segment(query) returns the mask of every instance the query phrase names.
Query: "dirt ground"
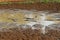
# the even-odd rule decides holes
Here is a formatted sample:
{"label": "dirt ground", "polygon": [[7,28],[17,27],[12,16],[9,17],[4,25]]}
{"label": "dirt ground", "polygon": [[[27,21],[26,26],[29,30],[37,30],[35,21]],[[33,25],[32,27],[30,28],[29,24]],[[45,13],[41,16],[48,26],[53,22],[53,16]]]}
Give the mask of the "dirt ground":
{"label": "dirt ground", "polygon": [[[21,29],[15,28],[11,28],[6,32],[1,32],[0,33],[0,40],[60,40],[60,31],[54,30],[49,30],[46,34],[42,34],[40,29],[38,30],[34,29],[36,30],[32,30],[31,28],[27,29],[23,29],[19,28]],[[4,31],[5,29],[3,30]],[[8,29],[6,29],[6,30],[7,30]]]}
{"label": "dirt ground", "polygon": [[27,4],[18,4],[15,3],[11,4],[7,4],[9,5],[5,4],[5,5],[0,4],[0,9],[6,9],[10,8],[11,9],[15,8],[22,9],[35,10],[33,9],[40,10],[52,10],[56,11],[60,10],[60,3],[39,3]]}
{"label": "dirt ground", "polygon": [[18,1],[23,2],[26,0],[0,0],[0,2],[20,2]]}

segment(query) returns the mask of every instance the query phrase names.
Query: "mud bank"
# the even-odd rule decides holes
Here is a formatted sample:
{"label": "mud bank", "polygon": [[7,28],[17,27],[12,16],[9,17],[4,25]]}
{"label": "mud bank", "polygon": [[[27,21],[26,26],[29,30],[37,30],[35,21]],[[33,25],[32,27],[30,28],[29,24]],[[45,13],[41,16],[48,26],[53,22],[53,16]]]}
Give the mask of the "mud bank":
{"label": "mud bank", "polygon": [[52,10],[56,11],[60,10],[60,3],[39,3],[27,4],[18,4],[15,3],[11,4],[3,4],[5,5],[0,4],[0,9],[9,9],[7,8],[15,9],[13,8],[21,9],[34,10],[34,9],[39,10]]}
{"label": "mud bank", "polygon": [[[0,40],[60,40],[60,31],[54,30],[48,30],[48,33],[44,34],[41,33],[41,30],[33,30],[30,28],[26,29],[18,28],[11,28],[6,30],[9,30],[6,32],[0,32]],[[4,30],[3,29],[3,31],[4,31]]]}

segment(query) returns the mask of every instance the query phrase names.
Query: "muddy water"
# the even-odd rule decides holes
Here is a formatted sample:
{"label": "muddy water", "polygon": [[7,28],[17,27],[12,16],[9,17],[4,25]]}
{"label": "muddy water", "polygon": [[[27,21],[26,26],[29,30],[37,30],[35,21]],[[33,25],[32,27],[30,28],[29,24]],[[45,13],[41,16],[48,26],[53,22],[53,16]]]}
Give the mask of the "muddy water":
{"label": "muddy water", "polygon": [[[30,23],[29,25],[22,25],[17,23],[14,21],[14,22],[12,20],[9,19],[9,20],[7,18],[9,18],[8,16],[11,14],[14,14],[15,16],[14,17],[12,17],[13,15],[10,16],[10,18],[14,18],[15,17],[16,19],[17,17],[15,17],[17,14],[19,20],[21,20],[19,19],[20,16],[22,17],[20,13],[23,13],[19,11],[19,12],[15,12],[13,11],[12,12],[8,10],[7,12],[4,12],[0,10],[1,12],[0,12],[0,40],[60,40],[60,21],[59,20],[57,20],[59,18],[59,15],[54,15],[58,13],[51,13],[50,11],[49,13],[47,12],[48,13],[47,16],[49,16],[47,17],[47,20],[45,20],[45,18],[43,14],[42,16],[38,16],[38,17],[41,17],[42,20],[39,20],[39,21],[37,20],[39,23],[35,24],[36,22],[34,21],[34,23],[33,23],[34,25],[32,25],[32,22]],[[22,4],[9,4],[9,5],[0,5],[0,9],[7,9],[10,8],[12,10],[12,7],[14,9],[14,8],[27,9],[27,10],[34,10],[35,11],[35,10],[53,10],[54,12],[58,10],[60,10],[60,8],[59,8],[59,4],[56,3],[55,4],[53,3],[53,4],[47,4],[46,5],[43,3],[43,4],[39,4],[38,2],[37,4],[29,4],[29,5],[28,4],[23,4],[23,5]],[[45,14],[46,12],[45,13],[43,12],[41,13],[41,11],[40,12],[36,12],[36,13],[42,14],[42,13]],[[31,11],[27,12],[28,14],[30,12],[32,13]],[[15,15],[15,13],[18,13]],[[31,16],[29,18],[32,18]],[[58,16],[58,17],[55,17],[55,16]],[[4,23],[1,23],[1,21]],[[51,25],[48,25],[50,23]],[[35,13],[34,11],[33,13]],[[58,14],[60,14],[59,12]],[[20,15],[19,17],[18,15]],[[6,20],[8,20],[7,22]],[[46,21],[48,21],[47,23]],[[53,24],[55,22],[55,24]],[[48,19],[51,18],[51,19]],[[54,22],[51,21],[54,21]],[[22,15],[24,15],[22,14]],[[30,20],[30,21],[32,21]],[[40,23],[42,23],[40,24]],[[45,24],[46,23],[46,25]],[[15,10],[16,11],[16,10]],[[26,11],[26,10],[25,10]],[[23,12],[24,13],[24,12]],[[50,14],[51,13],[51,14]],[[27,16],[26,17],[27,17]],[[7,17],[7,18],[6,18]],[[43,18],[43,19],[42,18]],[[57,19],[56,19],[57,18]],[[1,20],[2,19],[2,20]],[[19,21],[18,21],[19,22]],[[20,21],[21,22],[21,21]],[[14,23],[15,22],[15,23]],[[52,23],[52,24],[51,24]],[[8,25],[7,25],[8,24]],[[31,24],[31,25],[30,24]],[[43,25],[42,25],[43,24]],[[32,26],[31,25],[32,25]],[[9,26],[9,27],[8,27]]]}
{"label": "muddy water", "polygon": [[[60,18],[60,13],[51,13],[49,11],[37,11],[37,10],[21,10],[21,9],[14,9],[13,11],[12,9],[4,9],[4,10],[3,9],[2,10],[0,9],[1,12],[0,12],[0,40],[60,40],[60,19],[59,19]],[[35,19],[35,21],[31,19]],[[27,18],[27,20],[24,19]],[[29,21],[29,22],[26,22],[26,21]],[[17,18],[17,20],[15,20]],[[17,20],[19,20],[18,22]],[[59,20],[58,19],[59,19]],[[25,20],[25,21],[24,20]]]}

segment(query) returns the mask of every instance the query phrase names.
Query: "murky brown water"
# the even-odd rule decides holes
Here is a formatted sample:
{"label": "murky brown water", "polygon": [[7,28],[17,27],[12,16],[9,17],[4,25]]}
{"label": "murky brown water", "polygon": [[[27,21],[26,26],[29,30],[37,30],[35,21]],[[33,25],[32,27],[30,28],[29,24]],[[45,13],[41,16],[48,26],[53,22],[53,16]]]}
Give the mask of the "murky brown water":
{"label": "murky brown water", "polygon": [[[15,27],[15,28],[6,28],[7,29],[3,28],[2,30],[0,30],[0,40],[60,40],[60,29],[59,28],[60,28],[60,26],[58,28],[56,28],[57,26],[56,27],[55,26],[53,27],[53,26],[51,26],[47,28],[47,27],[45,31],[47,32],[44,34],[42,32],[41,28],[39,29],[37,27],[41,27],[41,25],[37,25],[37,27],[36,27],[37,29],[32,29],[32,27],[29,26],[30,27],[24,28],[23,26],[20,26],[20,27]],[[14,8],[17,8],[17,9],[27,9],[27,10],[50,10],[50,11],[53,11],[56,12],[57,11],[58,12],[58,10],[60,10],[60,4],[57,3],[53,3],[53,4],[52,3],[44,4],[44,3],[35,3],[35,4],[29,4],[29,5],[28,4],[9,4],[9,5],[0,5],[0,9],[14,9]],[[56,30],[55,30],[56,29]],[[58,30],[57,30],[58,29]]]}

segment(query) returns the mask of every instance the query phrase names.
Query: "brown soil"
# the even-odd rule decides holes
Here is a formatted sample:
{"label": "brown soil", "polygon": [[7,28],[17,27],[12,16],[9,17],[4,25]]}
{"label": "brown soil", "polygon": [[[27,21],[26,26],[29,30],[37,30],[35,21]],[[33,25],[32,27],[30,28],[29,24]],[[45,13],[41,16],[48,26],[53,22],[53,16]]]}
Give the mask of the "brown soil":
{"label": "brown soil", "polygon": [[12,10],[12,8],[25,9],[31,10],[31,9],[35,10],[33,9],[40,10],[52,10],[56,11],[60,10],[60,3],[39,3],[27,4],[18,4],[14,3],[12,4],[6,5],[8,4],[2,5],[0,3],[0,9],[6,9],[11,8]]}
{"label": "brown soil", "polygon": [[24,2],[26,0],[0,0],[0,2]]}
{"label": "brown soil", "polygon": [[10,29],[6,32],[0,32],[0,40],[60,40],[60,31],[54,30],[48,30],[50,31],[45,34],[43,34],[42,35],[41,30],[36,30],[36,29],[34,30],[30,29],[32,28],[24,29],[19,28],[21,29],[16,28],[12,28]]}

